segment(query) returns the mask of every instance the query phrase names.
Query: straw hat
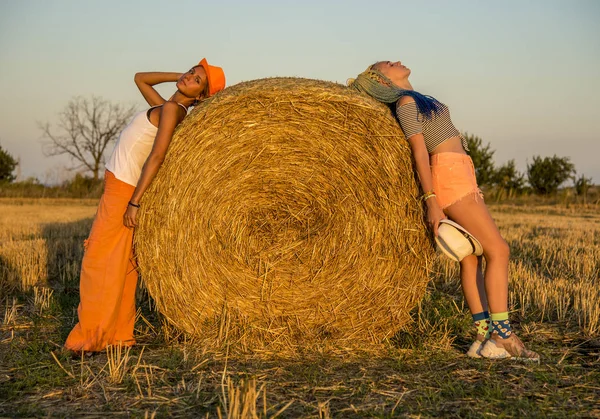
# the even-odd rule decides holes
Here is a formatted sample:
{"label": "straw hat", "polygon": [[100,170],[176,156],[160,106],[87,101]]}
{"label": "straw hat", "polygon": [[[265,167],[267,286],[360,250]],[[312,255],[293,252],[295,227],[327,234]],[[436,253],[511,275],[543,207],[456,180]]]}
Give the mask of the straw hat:
{"label": "straw hat", "polygon": [[225,80],[225,75],[223,69],[220,67],[209,65],[206,59],[203,58],[198,65],[202,66],[206,72],[209,89],[209,97],[220,91],[224,89],[226,81]]}
{"label": "straw hat", "polygon": [[483,248],[479,241],[465,229],[458,224],[448,219],[444,219],[440,221],[438,229],[438,235],[435,239],[439,249],[447,256],[452,259],[460,262],[463,258],[472,254],[479,256],[483,254]]}

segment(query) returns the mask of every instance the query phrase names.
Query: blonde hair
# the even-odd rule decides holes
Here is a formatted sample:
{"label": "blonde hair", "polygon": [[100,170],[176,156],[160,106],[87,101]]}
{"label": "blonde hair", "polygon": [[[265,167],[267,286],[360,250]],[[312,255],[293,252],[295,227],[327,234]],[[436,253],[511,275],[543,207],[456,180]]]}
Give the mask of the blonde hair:
{"label": "blonde hair", "polygon": [[377,62],[369,67],[355,78],[347,80],[347,85],[352,88],[360,92],[365,93],[379,101],[388,104],[394,104],[403,96],[411,96],[414,100],[420,113],[426,118],[430,118],[441,110],[441,103],[431,96],[427,96],[415,91],[402,89],[394,84],[392,80],[379,71],[374,68],[377,64]]}

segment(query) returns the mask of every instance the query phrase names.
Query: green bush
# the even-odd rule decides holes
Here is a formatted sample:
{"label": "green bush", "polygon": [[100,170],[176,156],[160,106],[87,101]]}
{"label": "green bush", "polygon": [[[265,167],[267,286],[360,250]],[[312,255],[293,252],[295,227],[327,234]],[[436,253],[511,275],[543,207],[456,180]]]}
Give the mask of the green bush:
{"label": "green bush", "polygon": [[583,174],[575,180],[575,188],[577,195],[582,196],[586,196],[589,189],[592,185],[591,181],[593,179],[585,177]]}
{"label": "green bush", "polygon": [[491,186],[493,182],[494,172],[495,171],[494,167],[493,156],[495,152],[491,147],[489,143],[484,146],[482,144],[482,138],[466,133],[463,135],[469,147],[469,154],[472,158],[475,169],[476,178],[479,186]]}
{"label": "green bush", "polygon": [[492,182],[496,187],[508,192],[522,193],[526,186],[525,176],[517,170],[514,159],[512,159],[494,171],[492,178]]}
{"label": "green bush", "polygon": [[0,146],[0,182],[4,183],[5,182],[11,182],[16,178],[12,173],[17,165],[17,161],[6,151]]}
{"label": "green bush", "polygon": [[539,156],[533,156],[533,163],[527,165],[527,174],[529,183],[535,192],[541,194],[555,194],[560,186],[569,179],[573,179],[575,172],[575,167],[570,161],[570,157],[559,157],[555,155],[552,157],[544,157],[543,159]]}
{"label": "green bush", "polygon": [[92,177],[85,176],[77,173],[74,178],[64,183],[63,188],[70,197],[77,198],[89,198],[99,196],[101,195],[103,184],[103,179],[95,179]]}
{"label": "green bush", "polygon": [[88,177],[77,174],[74,178],[58,186],[47,186],[40,183],[38,179],[34,178],[30,178],[24,181],[8,183],[9,182],[0,182],[0,197],[23,198],[97,198],[101,196],[103,189],[103,179],[95,180],[91,177]]}

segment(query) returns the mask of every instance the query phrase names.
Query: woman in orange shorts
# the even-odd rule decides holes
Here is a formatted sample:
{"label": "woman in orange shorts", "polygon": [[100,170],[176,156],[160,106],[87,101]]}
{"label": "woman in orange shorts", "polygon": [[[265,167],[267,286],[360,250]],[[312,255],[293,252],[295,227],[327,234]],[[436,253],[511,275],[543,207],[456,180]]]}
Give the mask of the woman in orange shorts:
{"label": "woman in orange shorts", "polygon": [[512,330],[508,316],[508,281],[509,247],[502,237],[483,200],[483,196],[477,185],[472,161],[468,154],[467,144],[451,121],[448,107],[434,98],[416,92],[409,81],[410,69],[398,62],[382,61],[374,64],[365,71],[349,82],[350,87],[367,94],[393,108],[412,150],[427,209],[427,220],[436,235],[440,220],[448,217],[461,225],[477,238],[483,246],[483,255],[486,260],[486,270],[483,276],[481,258],[474,255],[467,256],[460,263],[461,285],[477,330],[477,336],[467,353],[471,357],[539,359],[539,355],[527,349]]}
{"label": "woman in orange shorts", "polygon": [[[163,161],[176,126],[185,118],[189,107],[223,89],[225,85],[225,77],[221,68],[209,65],[205,59],[185,73],[169,73],[159,72],[137,73],[134,80],[143,96],[151,107],[137,114],[120,135],[113,152],[106,166],[105,187],[89,237],[86,241],[80,277],[80,303],[78,309],[79,321],[70,333],[65,343],[65,348],[76,353],[102,351],[109,345],[119,344],[129,346],[134,345],[135,297],[138,276],[133,256],[133,229],[136,225],[136,217],[142,195],[154,178]],[[164,99],[152,86],[164,82],[176,82],[177,90],[169,100]]]}

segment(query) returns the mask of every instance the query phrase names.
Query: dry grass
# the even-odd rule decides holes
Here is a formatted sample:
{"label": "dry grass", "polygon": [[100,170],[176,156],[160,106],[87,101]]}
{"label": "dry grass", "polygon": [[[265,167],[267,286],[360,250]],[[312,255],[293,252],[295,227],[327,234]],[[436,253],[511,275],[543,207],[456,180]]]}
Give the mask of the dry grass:
{"label": "dry grass", "polygon": [[[492,211],[512,250],[511,297],[516,327],[524,340],[544,357],[540,365],[467,359],[464,355],[472,334],[469,317],[460,294],[456,265],[439,258],[434,265],[434,277],[424,299],[413,313],[414,322],[409,330],[398,333],[383,350],[369,352],[320,344],[297,353],[267,350],[245,354],[234,350],[235,342],[230,340],[231,351],[208,351],[200,342],[177,331],[153,310],[154,305],[142,286],[139,292],[139,311],[135,329],[139,345],[131,349],[115,348],[95,356],[72,359],[59,349],[76,318],[78,268],[82,242],[88,232],[95,207],[35,201],[27,203],[0,202],[3,243],[36,240],[45,241],[47,259],[28,258],[44,266],[26,266],[28,272],[47,272],[43,282],[24,277],[25,284],[44,283],[36,288],[7,282],[21,280],[17,273],[7,274],[22,256],[11,247],[0,246],[0,289],[5,290],[0,303],[0,416],[105,416],[242,418],[303,417],[473,417],[490,416],[513,417],[600,417],[600,334],[598,327],[600,224],[599,208],[531,207],[493,206]],[[22,219],[20,209],[25,209],[30,218]]]}
{"label": "dry grass", "polygon": [[14,198],[0,198],[0,298],[14,290],[28,290],[35,286],[46,287],[49,277],[59,277],[63,284],[70,283],[79,276],[79,266],[83,248],[76,243],[82,241],[88,235],[91,219],[95,213],[97,200],[42,199],[34,200],[26,200]]}
{"label": "dry grass", "polygon": [[202,103],[178,128],[160,172],[145,196],[135,243],[143,278],[161,313],[176,326],[202,339],[203,346],[218,349],[233,341],[245,349],[277,349],[334,341],[343,346],[374,345],[393,336],[398,327],[410,321],[409,313],[424,294],[433,257],[418,199],[419,191],[414,177],[411,153],[399,127],[386,106],[336,83],[296,78],[271,78],[238,84]]}
{"label": "dry grass", "polygon": [[52,288],[44,287],[34,286],[33,291],[34,289],[34,306],[40,315],[45,310],[49,308],[51,304],[54,291]]}
{"label": "dry grass", "polygon": [[3,325],[8,326],[12,324],[16,324],[17,313],[20,307],[23,307],[17,303],[17,298],[13,297],[12,299],[6,299],[6,302],[4,314],[2,321]]}
{"label": "dry grass", "polygon": [[[520,318],[526,318],[540,322],[558,322],[575,328],[588,337],[600,336],[600,217],[597,206],[564,208],[558,207],[536,207],[532,208],[501,205],[495,205],[494,216],[504,236],[511,248],[512,257],[510,267],[511,305]],[[439,283],[453,284],[458,274],[457,265],[441,259],[439,267]]]}
{"label": "dry grass", "polygon": [[109,381],[113,384],[120,384],[128,370],[128,364],[130,357],[130,352],[131,348],[120,345],[111,345],[106,348],[107,357],[108,375]]}

